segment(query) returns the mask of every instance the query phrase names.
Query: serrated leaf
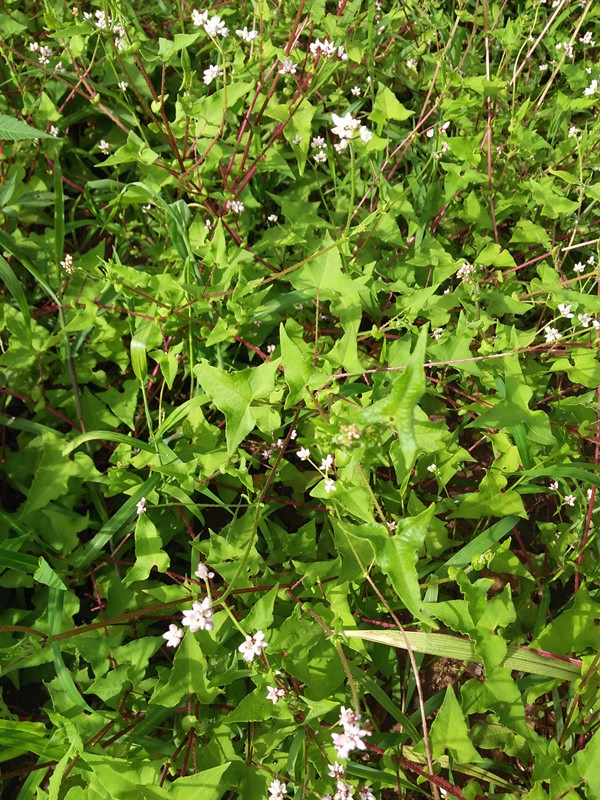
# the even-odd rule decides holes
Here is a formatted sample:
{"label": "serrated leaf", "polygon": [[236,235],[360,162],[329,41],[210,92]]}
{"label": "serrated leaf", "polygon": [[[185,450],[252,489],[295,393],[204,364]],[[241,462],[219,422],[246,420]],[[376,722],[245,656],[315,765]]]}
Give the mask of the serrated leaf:
{"label": "serrated leaf", "polygon": [[21,120],[8,116],[4,114],[0,114],[0,140],[9,141],[14,141],[29,140],[37,138],[42,138],[53,139],[53,136],[33,127]]}

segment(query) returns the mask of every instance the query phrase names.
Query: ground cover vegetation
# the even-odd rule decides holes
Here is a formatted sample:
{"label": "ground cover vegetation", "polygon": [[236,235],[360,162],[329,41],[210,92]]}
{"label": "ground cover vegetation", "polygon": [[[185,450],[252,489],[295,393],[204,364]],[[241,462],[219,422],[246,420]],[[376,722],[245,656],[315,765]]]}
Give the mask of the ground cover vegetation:
{"label": "ground cover vegetation", "polygon": [[5,1],[0,8],[0,200],[2,503],[0,514],[0,785],[3,798],[93,799],[420,798],[600,798],[600,608],[596,500],[600,477],[598,237],[600,189],[598,3],[574,2],[250,0],[195,7],[183,0]]}

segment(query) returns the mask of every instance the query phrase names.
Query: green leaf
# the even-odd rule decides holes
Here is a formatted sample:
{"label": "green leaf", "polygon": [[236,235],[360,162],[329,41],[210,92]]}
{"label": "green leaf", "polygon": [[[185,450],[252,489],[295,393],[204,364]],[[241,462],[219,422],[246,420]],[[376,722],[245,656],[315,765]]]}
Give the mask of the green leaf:
{"label": "green leaf", "polygon": [[0,113],[0,140],[11,141],[29,140],[39,138],[53,139],[53,136],[37,129],[22,121]]}
{"label": "green leaf", "polygon": [[134,566],[130,568],[124,580],[124,585],[129,585],[136,581],[146,580],[154,568],[161,573],[166,572],[170,565],[170,559],[163,549],[163,543],[156,527],[146,514],[138,515],[135,531],[135,548],[136,560]]}
{"label": "green leaf", "polygon": [[368,117],[372,121],[377,123],[379,132],[383,130],[384,125],[391,120],[403,122],[416,112],[407,109],[400,103],[392,91],[387,86],[382,83],[378,83],[378,88],[372,110]]}
{"label": "green leaf", "polygon": [[484,761],[473,745],[468,734],[469,728],[464,714],[456,697],[452,686],[447,686],[443,702],[437,713],[429,734],[432,757],[437,758],[447,751],[451,754],[457,762],[467,764]]}

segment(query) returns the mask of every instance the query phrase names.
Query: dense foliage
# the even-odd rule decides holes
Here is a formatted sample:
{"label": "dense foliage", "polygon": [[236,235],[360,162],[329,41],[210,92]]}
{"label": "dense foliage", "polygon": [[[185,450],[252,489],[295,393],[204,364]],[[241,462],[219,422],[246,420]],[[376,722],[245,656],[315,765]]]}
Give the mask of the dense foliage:
{"label": "dense foliage", "polygon": [[323,798],[600,798],[599,559],[595,520],[600,440],[598,255],[600,134],[598,122],[600,5],[593,2],[419,2],[415,0],[252,0],[195,8],[181,0],[5,1],[0,8],[0,212],[2,479],[0,522],[0,782],[8,798],[57,800]]}

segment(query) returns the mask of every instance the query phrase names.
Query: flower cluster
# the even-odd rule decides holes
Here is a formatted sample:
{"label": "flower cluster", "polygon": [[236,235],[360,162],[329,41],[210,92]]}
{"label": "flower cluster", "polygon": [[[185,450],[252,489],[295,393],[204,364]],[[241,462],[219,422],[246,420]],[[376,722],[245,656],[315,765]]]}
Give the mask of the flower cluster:
{"label": "flower cluster", "polygon": [[332,734],[333,745],[339,758],[346,759],[353,750],[366,750],[365,737],[371,735],[370,731],[360,726],[361,715],[353,711],[342,706],[340,712],[339,721],[343,729],[343,733],[336,733]]}
{"label": "flower cluster", "polygon": [[71,254],[66,254],[63,261],[59,262],[61,266],[69,276],[74,274],[73,262],[73,258]]}
{"label": "flower cluster", "polygon": [[284,689],[279,687],[267,686],[267,699],[271,700],[275,705],[278,701],[278,700],[284,697],[286,693]]}
{"label": "flower cluster", "polygon": [[[321,460],[321,465],[317,468],[321,474],[325,482],[324,486],[326,493],[329,493],[336,490],[336,484],[332,479],[328,477],[329,471],[334,467],[334,459],[332,454],[327,454],[327,456]],[[297,453],[298,458],[303,461],[309,460],[310,456],[310,449],[306,447],[301,447]]]}
{"label": "flower cluster", "polygon": [[48,65],[53,54],[53,51],[51,47],[47,45],[40,46],[38,42],[34,42],[29,45],[30,51],[38,54],[38,62],[43,66]]}
{"label": "flower cluster", "polygon": [[361,125],[358,119],[354,118],[348,111],[343,117],[336,114],[332,114],[334,126],[331,130],[332,134],[338,137],[339,141],[334,146],[337,152],[341,152],[346,149],[351,139],[353,139],[358,131],[361,140],[365,143],[369,142],[373,136],[366,126]]}
{"label": "flower cluster", "polygon": [[112,32],[115,36],[115,45],[118,50],[122,50],[126,44],[125,37],[125,31],[122,25],[113,22],[112,18],[103,11],[97,9],[92,16],[92,12],[84,12],[83,16],[85,20],[89,21],[99,30],[107,32]]}
{"label": "flower cluster", "polygon": [[190,631],[194,633],[199,630],[212,630],[214,626],[212,611],[212,607],[210,597],[206,597],[202,602],[198,601],[194,601],[191,610],[186,610],[182,613],[184,618],[182,622],[184,626],[189,627]]}
{"label": "flower cluster", "polygon": [[282,800],[282,799],[287,791],[287,787],[285,783],[283,783],[277,779],[274,779],[271,783],[268,788],[269,796],[269,800]]}
{"label": "flower cluster", "polygon": [[219,78],[223,76],[223,70],[217,65],[210,65],[203,73],[203,81],[206,85],[210,85],[212,81]]}
{"label": "flower cluster", "polygon": [[[195,27],[203,27],[206,33],[213,38],[220,36],[225,39],[229,34],[229,30],[219,15],[209,16],[207,11],[201,12],[195,9],[192,12],[192,22]],[[245,31],[245,37],[251,34],[246,28],[241,32],[237,32],[241,38],[246,38],[242,35]]]}
{"label": "flower cluster", "polygon": [[267,648],[267,643],[264,641],[265,637],[263,632],[259,630],[254,636],[247,636],[244,642],[238,648],[244,659],[249,662],[253,661],[255,656],[261,656],[263,649]]}
{"label": "flower cluster", "polygon": [[475,266],[464,262],[455,275],[461,280],[462,284],[472,279],[476,269]]}

